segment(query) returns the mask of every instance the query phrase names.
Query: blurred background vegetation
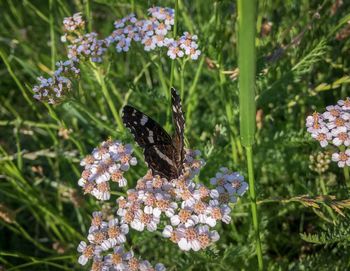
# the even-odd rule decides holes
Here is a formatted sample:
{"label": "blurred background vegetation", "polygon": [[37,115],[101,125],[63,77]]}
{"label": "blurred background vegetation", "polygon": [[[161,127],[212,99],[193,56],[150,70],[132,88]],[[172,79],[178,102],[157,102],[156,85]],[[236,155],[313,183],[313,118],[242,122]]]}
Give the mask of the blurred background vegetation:
{"label": "blurred background vegetation", "polygon": [[[80,0],[20,1],[0,0],[0,270],[78,270],[76,247],[80,240],[84,240],[92,211],[102,209],[101,205],[89,196],[84,196],[77,184],[81,169],[78,161],[102,141],[109,137],[132,142],[130,135],[117,125],[99,82],[87,65],[83,65],[81,79],[73,86],[81,96],[56,106],[48,106],[33,99],[31,90],[39,75],[49,76],[57,60],[66,59],[66,49],[60,40],[63,18],[80,11],[89,18],[89,27],[103,38],[113,32],[113,21],[134,12],[141,18],[150,6],[166,6],[174,8],[174,1],[135,1]],[[343,172],[334,164],[316,157],[321,148],[305,131],[306,116],[349,95],[350,3],[346,1],[259,1],[257,31],[257,132],[255,149],[255,169],[265,267],[269,270],[349,270],[350,225],[348,216],[349,194],[344,182]],[[184,107],[186,114],[186,138],[188,147],[201,150],[207,163],[200,175],[200,181],[207,184],[221,165],[246,174],[245,161],[239,141],[236,36],[237,7],[235,1],[180,0],[178,33],[185,31],[197,34],[202,54],[198,61],[176,64],[174,87],[184,88]],[[244,197],[235,207],[231,224],[218,227],[221,240],[202,253],[183,253],[177,246],[153,233],[131,233],[129,237],[134,251],[143,258],[155,262],[162,262],[171,270],[256,270],[256,260],[248,197]],[[170,131],[172,122],[166,113],[170,105],[163,93],[169,87],[171,62],[164,51],[148,53],[134,46],[127,54],[117,54],[112,47],[99,67],[113,104],[118,111],[128,102],[156,119]],[[129,189],[147,170],[141,159],[139,166],[128,175]],[[117,193],[107,205],[102,208],[114,209]],[[327,196],[321,197],[321,179],[325,182]],[[315,168],[323,163],[322,171]]]}

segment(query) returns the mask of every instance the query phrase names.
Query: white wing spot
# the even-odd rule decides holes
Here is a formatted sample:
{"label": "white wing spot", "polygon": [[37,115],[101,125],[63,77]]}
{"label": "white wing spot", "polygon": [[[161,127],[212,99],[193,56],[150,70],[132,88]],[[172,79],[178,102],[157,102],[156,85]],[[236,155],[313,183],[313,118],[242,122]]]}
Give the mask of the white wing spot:
{"label": "white wing spot", "polygon": [[154,149],[161,159],[162,158],[164,160],[170,165],[175,167],[175,166],[172,160],[161,152],[157,147],[154,147]]}
{"label": "white wing spot", "polygon": [[149,132],[148,139],[150,143],[154,143],[154,136],[153,138],[154,135],[152,130],[151,132],[151,130],[147,128],[148,134]]}
{"label": "white wing spot", "polygon": [[143,126],[147,123],[148,119],[148,117],[144,115],[143,115],[141,119],[141,125]]}

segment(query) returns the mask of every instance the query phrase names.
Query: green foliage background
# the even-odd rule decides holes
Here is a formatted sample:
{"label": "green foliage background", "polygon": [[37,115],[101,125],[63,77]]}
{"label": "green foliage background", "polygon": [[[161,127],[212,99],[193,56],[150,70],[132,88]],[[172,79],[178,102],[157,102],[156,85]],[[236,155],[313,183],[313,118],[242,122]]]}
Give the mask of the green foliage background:
{"label": "green foliage background", "polygon": [[[50,73],[56,60],[65,59],[65,47],[59,40],[63,18],[81,10],[88,17],[91,10],[91,28],[103,37],[112,32],[114,20],[125,16],[134,10],[139,17],[146,16],[147,8],[154,5],[174,7],[174,1],[136,1],[78,0],[22,1],[0,0],[0,218],[6,211],[14,216],[9,220],[0,219],[0,265],[6,270],[79,270],[76,248],[80,240],[84,240],[92,211],[102,206],[89,196],[84,196],[77,184],[81,169],[78,161],[109,136],[131,142],[131,138],[116,121],[98,80],[88,64],[82,67],[82,76],[75,86],[75,99],[54,107],[37,102],[32,97],[31,88],[36,82],[36,77]],[[321,149],[305,131],[305,118],[315,110],[322,111],[325,106],[349,95],[349,38],[340,40],[335,37],[350,21],[350,6],[347,0],[335,11],[335,1],[259,1],[257,32],[257,108],[262,115],[258,122],[254,156],[264,260],[267,270],[346,270],[350,268],[349,256],[350,234],[347,207],[349,194],[344,184],[343,172],[334,164],[320,176],[309,169],[309,155]],[[237,67],[236,45],[237,41],[236,28],[237,10],[235,1],[180,0],[178,32],[188,31],[198,35],[202,55],[198,61],[188,61],[184,69],[181,62],[176,64],[174,86],[184,90],[184,107],[186,114],[186,132],[187,146],[201,150],[207,163],[200,175],[200,181],[206,184],[222,165],[246,174],[245,160],[239,138],[238,85],[234,71]],[[248,196],[245,196],[234,208],[231,224],[217,227],[222,239],[202,253],[185,253],[157,234],[131,232],[130,243],[137,254],[153,262],[162,262],[171,270],[257,270]],[[112,47],[99,68],[99,75],[105,84],[115,109],[119,112],[123,105],[130,103],[155,118],[170,131],[169,102],[165,93],[169,86],[171,62],[164,51],[144,52],[142,48],[134,46],[128,54],[116,54]],[[129,189],[147,170],[140,158],[138,167],[128,175]],[[315,198],[321,193],[320,178],[325,180],[328,193],[334,197]],[[271,32],[265,36],[261,32],[261,26],[267,21],[272,23]],[[67,140],[58,134],[61,128],[72,129]],[[342,214],[330,208],[336,204],[342,204]],[[110,202],[110,208],[115,207],[116,192]]]}

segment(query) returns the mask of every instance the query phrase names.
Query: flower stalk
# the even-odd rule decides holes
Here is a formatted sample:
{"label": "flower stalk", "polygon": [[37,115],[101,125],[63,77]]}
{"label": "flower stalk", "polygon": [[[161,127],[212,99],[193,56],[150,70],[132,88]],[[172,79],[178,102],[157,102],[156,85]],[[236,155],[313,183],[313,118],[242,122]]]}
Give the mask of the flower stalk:
{"label": "flower stalk", "polygon": [[257,4],[255,0],[238,0],[238,65],[240,73],[239,78],[239,93],[240,115],[240,137],[242,144],[246,150],[249,185],[249,191],[251,203],[251,208],[253,227],[255,235],[256,247],[256,251],[258,262],[258,266],[259,270],[263,270],[263,261],[262,252],[259,229],[258,211],[256,202],[255,183],[254,175],[253,152],[252,147],[254,143],[255,129],[256,124],[255,117],[256,113],[255,96],[255,86],[256,66],[255,45],[256,23],[256,10]]}

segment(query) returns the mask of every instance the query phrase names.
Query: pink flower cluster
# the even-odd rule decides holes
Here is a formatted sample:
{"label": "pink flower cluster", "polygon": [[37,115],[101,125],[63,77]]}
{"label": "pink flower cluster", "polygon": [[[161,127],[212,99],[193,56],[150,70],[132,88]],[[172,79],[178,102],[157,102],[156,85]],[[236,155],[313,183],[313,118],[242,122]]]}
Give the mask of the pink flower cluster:
{"label": "pink flower cluster", "polygon": [[[145,51],[151,51],[163,47],[167,48],[167,55],[172,59],[181,58],[186,56],[194,61],[200,56],[201,52],[198,48],[197,41],[198,37],[185,32],[179,39],[175,39],[168,37],[174,23],[174,10],[169,8],[159,7],[153,7],[148,10],[150,18],[138,20],[133,13],[119,20],[114,23],[115,29],[106,39],[98,39],[98,34],[94,32],[86,33],[85,22],[82,17],[81,13],[77,13],[70,17],[64,18],[63,22],[64,30],[64,34],[61,38],[62,42],[67,43],[67,56],[69,60],[64,62],[60,61],[58,70],[54,71],[54,76],[48,79],[41,77],[38,78],[40,84],[33,87],[34,95],[35,99],[52,104],[56,104],[62,101],[66,94],[68,94],[72,88],[72,84],[71,79],[80,73],[79,65],[80,61],[89,60],[93,62],[100,63],[109,46],[114,45],[117,52],[124,52],[129,51],[132,41],[142,44]],[[70,69],[70,73],[64,72],[64,70]]]}
{"label": "pink flower cluster", "polygon": [[187,32],[177,40],[167,37],[168,34],[174,24],[174,10],[169,8],[157,7],[153,7],[148,10],[151,17],[147,19],[138,20],[133,13],[120,20],[118,20],[114,23],[115,29],[111,35],[105,39],[108,46],[115,43],[116,52],[126,52],[129,50],[132,41],[141,43],[144,47],[144,51],[151,51],[157,48],[166,47],[168,50],[167,55],[172,59],[184,57],[186,55],[195,61],[202,52],[198,49],[197,39],[196,35],[192,36]]}
{"label": "pink flower cluster", "polygon": [[77,63],[71,60],[65,61],[60,61],[56,63],[57,68],[54,73],[53,77],[47,78],[41,76],[37,78],[40,84],[33,87],[34,94],[34,98],[40,101],[47,102],[50,104],[54,104],[60,101],[67,93],[71,91],[72,87],[72,82],[70,78],[74,77],[78,77],[80,73],[80,69],[76,65]]}
{"label": "pink flower cluster", "polygon": [[151,270],[162,271],[166,269],[163,264],[156,264],[154,268],[152,266],[147,260],[141,260],[135,257],[133,251],[125,251],[123,245],[126,241],[126,235],[129,231],[128,225],[122,223],[116,218],[110,219],[108,222],[104,221],[102,212],[94,212],[92,215],[92,219],[88,237],[89,245],[85,241],[81,241],[77,249],[82,254],[77,261],[82,265],[86,265],[89,260],[92,260],[91,270],[95,271],[100,270],[142,270],[147,271]]}
{"label": "pink flower cluster", "polygon": [[320,143],[321,147],[327,147],[330,143],[337,148],[337,151],[333,152],[332,156],[332,160],[338,163],[338,167],[350,166],[350,99],[346,97],[346,100],[342,100],[338,101],[337,105],[326,106],[326,112],[320,113],[315,112],[313,115],[307,117],[306,122],[307,131],[311,134],[311,136],[315,139]]}
{"label": "pink flower cluster", "polygon": [[[186,150],[183,173],[179,178],[170,181],[157,175],[153,176],[150,169],[145,176],[138,180],[135,188],[127,190],[127,196],[117,198],[118,209],[116,214],[118,218],[110,217],[108,221],[104,221],[102,212],[94,212],[89,232],[87,237],[89,244],[82,240],[77,249],[81,253],[78,262],[83,265],[92,260],[92,270],[165,270],[164,265],[158,264],[153,268],[148,261],[137,259],[132,252],[125,252],[123,247],[130,227],[135,230],[140,231],[146,230],[152,232],[161,229],[163,238],[168,238],[184,251],[205,249],[220,238],[218,232],[213,229],[220,220],[228,225],[231,219],[231,210],[230,203],[234,203],[248,190],[248,184],[244,181],[244,177],[236,172],[232,172],[223,167],[210,181],[213,186],[212,190],[203,184],[194,182],[194,178],[198,175],[205,162],[199,158],[200,152],[196,151]],[[79,181],[79,185],[83,186],[85,192],[90,193],[99,199],[108,199],[110,195],[108,185],[108,192],[99,190],[98,185],[107,184],[110,179],[118,181],[120,186],[126,185],[126,181],[123,176],[123,172],[129,169],[130,165],[136,164],[136,160],[131,156],[132,148],[117,141],[108,140],[102,143],[100,147],[93,150],[92,154],[83,159],[81,163],[85,168]]]}
{"label": "pink flower cluster", "polygon": [[178,245],[181,249],[186,251],[191,250],[197,251],[205,248],[219,239],[219,235],[216,231],[210,229],[216,226],[217,221],[221,221],[229,224],[231,209],[228,204],[237,201],[237,197],[243,195],[248,187],[242,176],[224,169],[211,181],[216,187],[211,190],[202,184],[196,183],[193,180],[204,164],[204,161],[195,157],[200,153],[196,151],[187,151],[184,167],[184,172],[179,178],[170,182],[157,176],[153,176],[149,171],[143,178],[139,179],[135,189],[131,189],[127,191],[127,198],[121,197],[117,200],[119,208],[117,213],[123,223],[129,224],[131,228],[140,231],[147,230],[152,232],[157,230],[161,221],[166,223],[162,235]]}
{"label": "pink flower cluster", "polygon": [[84,193],[88,193],[100,200],[108,200],[110,197],[110,190],[109,181],[118,183],[119,187],[123,187],[127,185],[127,181],[123,175],[130,167],[137,164],[137,159],[131,155],[133,151],[131,145],[124,145],[118,141],[107,140],[107,141],[102,142],[100,146],[92,151],[91,155],[86,156],[80,163],[84,168],[81,177],[78,182],[79,186],[83,187]]}

